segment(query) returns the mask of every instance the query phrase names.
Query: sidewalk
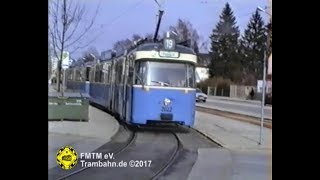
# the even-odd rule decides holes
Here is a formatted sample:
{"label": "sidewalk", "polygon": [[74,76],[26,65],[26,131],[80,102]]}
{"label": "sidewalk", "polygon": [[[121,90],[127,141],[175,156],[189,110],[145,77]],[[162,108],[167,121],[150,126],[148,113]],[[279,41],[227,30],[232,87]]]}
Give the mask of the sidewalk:
{"label": "sidewalk", "polygon": [[264,127],[262,132],[263,134],[263,138],[262,145],[258,145],[259,140],[260,136],[260,127],[252,124],[235,120],[230,119],[223,117],[209,114],[197,111],[196,116],[195,128],[208,136],[219,143],[224,147],[230,149],[241,150],[268,151],[272,151],[272,130]]}
{"label": "sidewalk", "polygon": [[55,85],[49,85],[48,83],[48,93],[53,93],[57,92],[55,88]]}
{"label": "sidewalk", "polygon": [[195,128],[223,146],[225,148],[204,148],[198,149],[198,157],[188,177],[188,180],[211,180],[215,179],[220,180],[229,180],[233,179],[240,180],[268,180],[272,179],[272,130],[267,128],[263,128],[263,136],[262,145],[258,145],[260,135],[258,126],[209,114],[196,111],[196,117]]}
{"label": "sidewalk", "polygon": [[[52,85],[48,84],[48,93],[58,93],[57,90],[57,85],[55,84],[50,84]],[[67,92],[72,92],[74,91],[67,89],[65,86],[64,89],[65,91],[63,92],[69,93]],[[60,88],[61,88],[62,91],[62,84]],[[60,93],[62,93],[61,90]]]}
{"label": "sidewalk", "polygon": [[237,151],[225,149],[204,148],[198,150],[198,158],[193,167],[187,179],[190,180],[272,180],[272,154],[265,154],[258,152],[253,153],[251,152],[247,152]]}
{"label": "sidewalk", "polygon": [[110,115],[95,108],[89,105],[89,122],[56,121],[48,121],[49,132],[48,139],[49,142],[48,147],[49,151],[48,158],[48,170],[56,166],[57,166],[56,160],[56,154],[59,148],[67,145],[71,146],[76,149],[77,153],[86,152],[91,152],[99,147],[104,144],[110,141],[113,136],[115,135],[118,130],[119,126],[118,122]]}

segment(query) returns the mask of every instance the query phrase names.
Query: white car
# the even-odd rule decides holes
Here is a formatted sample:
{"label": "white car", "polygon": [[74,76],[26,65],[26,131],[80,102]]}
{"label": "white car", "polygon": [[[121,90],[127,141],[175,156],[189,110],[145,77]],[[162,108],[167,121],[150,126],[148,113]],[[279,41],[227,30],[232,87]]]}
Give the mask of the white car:
{"label": "white car", "polygon": [[205,102],[206,102],[208,96],[202,92],[198,87],[196,90],[196,102],[202,102],[200,101]]}

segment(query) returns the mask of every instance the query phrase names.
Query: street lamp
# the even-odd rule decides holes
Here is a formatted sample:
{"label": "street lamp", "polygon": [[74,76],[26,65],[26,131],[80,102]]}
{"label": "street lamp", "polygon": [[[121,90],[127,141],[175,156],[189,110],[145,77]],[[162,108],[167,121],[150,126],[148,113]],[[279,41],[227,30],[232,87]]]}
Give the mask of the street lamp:
{"label": "street lamp", "polygon": [[266,11],[266,8],[263,8],[259,6],[257,8],[258,10],[263,12],[270,16],[271,18],[271,14]]}
{"label": "street lamp", "polygon": [[[268,57],[267,56],[270,40],[270,33],[268,28],[267,30],[267,39],[266,48],[264,53],[263,66],[263,78],[262,93],[261,110],[261,117],[260,132],[260,136],[259,145],[263,144],[262,143],[262,134],[264,118],[264,111],[266,88],[266,62]],[[261,11],[265,13],[270,16],[271,19],[271,14],[265,11],[265,9],[264,9],[259,6],[257,8],[258,11]]]}
{"label": "street lamp", "polygon": [[91,53],[90,52],[90,56],[91,56],[95,59],[97,58]]}
{"label": "street lamp", "polygon": [[171,31],[171,33],[172,33],[177,36],[179,35],[174,31]]}

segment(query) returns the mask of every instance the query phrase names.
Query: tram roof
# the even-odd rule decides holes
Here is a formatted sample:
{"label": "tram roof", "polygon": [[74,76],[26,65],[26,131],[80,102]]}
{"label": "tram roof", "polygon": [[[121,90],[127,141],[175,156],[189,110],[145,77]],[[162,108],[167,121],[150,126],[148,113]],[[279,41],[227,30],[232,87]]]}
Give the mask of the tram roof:
{"label": "tram roof", "polygon": [[[144,51],[159,50],[163,50],[164,48],[164,47],[163,43],[145,43],[143,44],[142,44],[136,47],[135,50],[140,51]],[[177,44],[174,51],[176,51],[182,53],[191,54],[195,54],[195,53],[191,48]]]}

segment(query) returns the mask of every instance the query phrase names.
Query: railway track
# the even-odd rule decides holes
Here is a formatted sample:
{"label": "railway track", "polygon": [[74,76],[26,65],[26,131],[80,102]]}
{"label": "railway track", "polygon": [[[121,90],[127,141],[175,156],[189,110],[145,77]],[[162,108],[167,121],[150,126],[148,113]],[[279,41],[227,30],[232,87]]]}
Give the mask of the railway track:
{"label": "railway track", "polygon": [[178,134],[173,133],[174,137],[175,137],[177,142],[177,146],[175,150],[169,160],[167,164],[166,164],[162,167],[149,179],[154,180],[155,180],[159,178],[174,162],[177,157],[178,157],[179,153],[182,149],[182,145],[180,140],[178,136],[176,135]]}
{"label": "railway track", "polygon": [[[122,160],[127,162],[131,159],[144,160],[151,160],[152,162],[150,167],[135,168],[129,167],[114,168],[110,167],[106,168],[105,167],[99,168],[82,168],[75,170],[57,178],[48,178],[51,179],[108,179],[119,179],[146,180],[167,179],[169,175],[180,177],[179,179],[186,179],[197,157],[197,149],[201,147],[205,148],[214,146],[207,141],[210,141],[192,129],[191,128],[189,133],[179,133],[166,130],[163,132],[152,132],[144,130],[135,132],[132,133],[126,144],[114,151],[116,160]],[[107,153],[106,148],[99,148],[93,152],[100,152]]]}
{"label": "railway track", "polygon": [[[118,168],[110,167],[103,167],[93,168],[89,167],[83,168],[79,168],[67,174],[62,175],[60,174],[58,178],[48,178],[51,179],[104,179],[107,177],[113,177],[110,179],[129,179],[137,179],[141,180],[148,179],[158,179],[169,168],[179,155],[179,153],[183,147],[177,135],[173,132],[161,132],[139,131],[132,131],[132,133],[128,139],[125,144],[113,151],[114,153],[115,161],[121,161],[128,162],[133,159],[133,160],[137,160],[148,161],[152,162],[149,167],[139,167],[141,168],[125,167]],[[101,147],[94,151],[95,152],[109,153],[108,147]],[[115,143],[111,141],[110,143],[114,145]],[[80,166],[78,163],[78,167]]]}

